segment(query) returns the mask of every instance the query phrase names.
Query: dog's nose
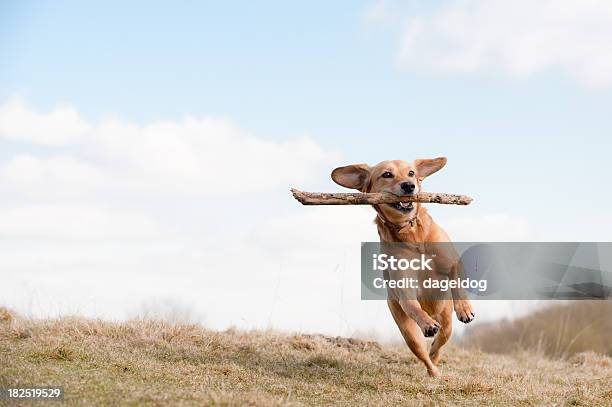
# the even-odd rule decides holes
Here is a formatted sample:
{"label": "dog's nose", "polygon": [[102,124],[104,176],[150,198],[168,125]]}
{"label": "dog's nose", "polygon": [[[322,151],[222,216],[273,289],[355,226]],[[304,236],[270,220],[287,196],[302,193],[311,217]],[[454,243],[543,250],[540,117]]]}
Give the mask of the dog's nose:
{"label": "dog's nose", "polygon": [[410,182],[402,182],[400,185],[401,189],[406,193],[413,193],[415,189],[415,184],[414,184]]}

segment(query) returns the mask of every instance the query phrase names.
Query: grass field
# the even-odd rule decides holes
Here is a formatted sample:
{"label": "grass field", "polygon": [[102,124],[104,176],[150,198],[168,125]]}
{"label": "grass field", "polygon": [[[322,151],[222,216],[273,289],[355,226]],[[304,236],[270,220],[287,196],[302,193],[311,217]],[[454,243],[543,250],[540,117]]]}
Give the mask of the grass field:
{"label": "grass field", "polygon": [[[133,321],[121,324],[74,318],[54,320],[26,320],[0,309],[0,384],[5,386],[60,385],[65,388],[66,405],[114,406],[119,405],[364,405],[586,405],[612,405],[612,358],[591,353],[578,353],[566,360],[552,360],[524,351],[509,355],[496,355],[449,346],[442,361],[442,379],[431,379],[405,346],[382,346],[375,342],[318,335],[294,335],[271,332],[209,331],[198,326],[147,321]],[[61,405],[37,402],[32,405]]]}

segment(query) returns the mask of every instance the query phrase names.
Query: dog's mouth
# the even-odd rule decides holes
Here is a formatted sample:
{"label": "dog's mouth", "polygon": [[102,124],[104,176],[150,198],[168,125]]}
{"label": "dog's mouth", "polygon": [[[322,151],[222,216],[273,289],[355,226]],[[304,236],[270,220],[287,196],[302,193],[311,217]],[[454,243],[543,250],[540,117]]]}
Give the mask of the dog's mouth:
{"label": "dog's mouth", "polygon": [[401,212],[406,213],[410,212],[413,208],[413,202],[398,202],[400,203],[388,204],[388,205]]}

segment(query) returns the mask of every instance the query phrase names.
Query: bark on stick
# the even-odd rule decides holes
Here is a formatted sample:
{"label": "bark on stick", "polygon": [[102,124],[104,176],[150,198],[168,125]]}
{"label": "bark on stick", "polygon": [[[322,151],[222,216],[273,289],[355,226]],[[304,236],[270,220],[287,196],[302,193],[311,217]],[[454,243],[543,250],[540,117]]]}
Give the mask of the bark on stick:
{"label": "bark on stick", "polygon": [[400,196],[390,193],[385,192],[381,193],[330,193],[306,192],[295,189],[291,189],[294,198],[304,205],[371,205],[391,203],[406,202],[435,203],[443,204],[466,205],[470,204],[472,200],[470,196],[441,193],[422,192],[418,194],[409,196]]}

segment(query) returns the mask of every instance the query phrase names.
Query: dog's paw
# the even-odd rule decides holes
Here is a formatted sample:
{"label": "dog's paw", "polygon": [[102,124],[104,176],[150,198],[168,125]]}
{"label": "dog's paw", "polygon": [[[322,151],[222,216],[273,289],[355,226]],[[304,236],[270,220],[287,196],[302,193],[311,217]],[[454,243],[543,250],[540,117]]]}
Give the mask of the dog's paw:
{"label": "dog's paw", "polygon": [[454,309],[458,319],[462,322],[467,324],[474,320],[475,315],[472,309],[471,304],[469,300],[454,300]]}
{"label": "dog's paw", "polygon": [[441,329],[441,325],[436,321],[432,319],[431,322],[426,323],[424,326],[422,326],[423,333],[425,337],[432,337],[436,335],[439,331]]}
{"label": "dog's paw", "polygon": [[439,378],[441,375],[439,370],[435,366],[430,369],[428,369],[428,375],[432,378]]}

